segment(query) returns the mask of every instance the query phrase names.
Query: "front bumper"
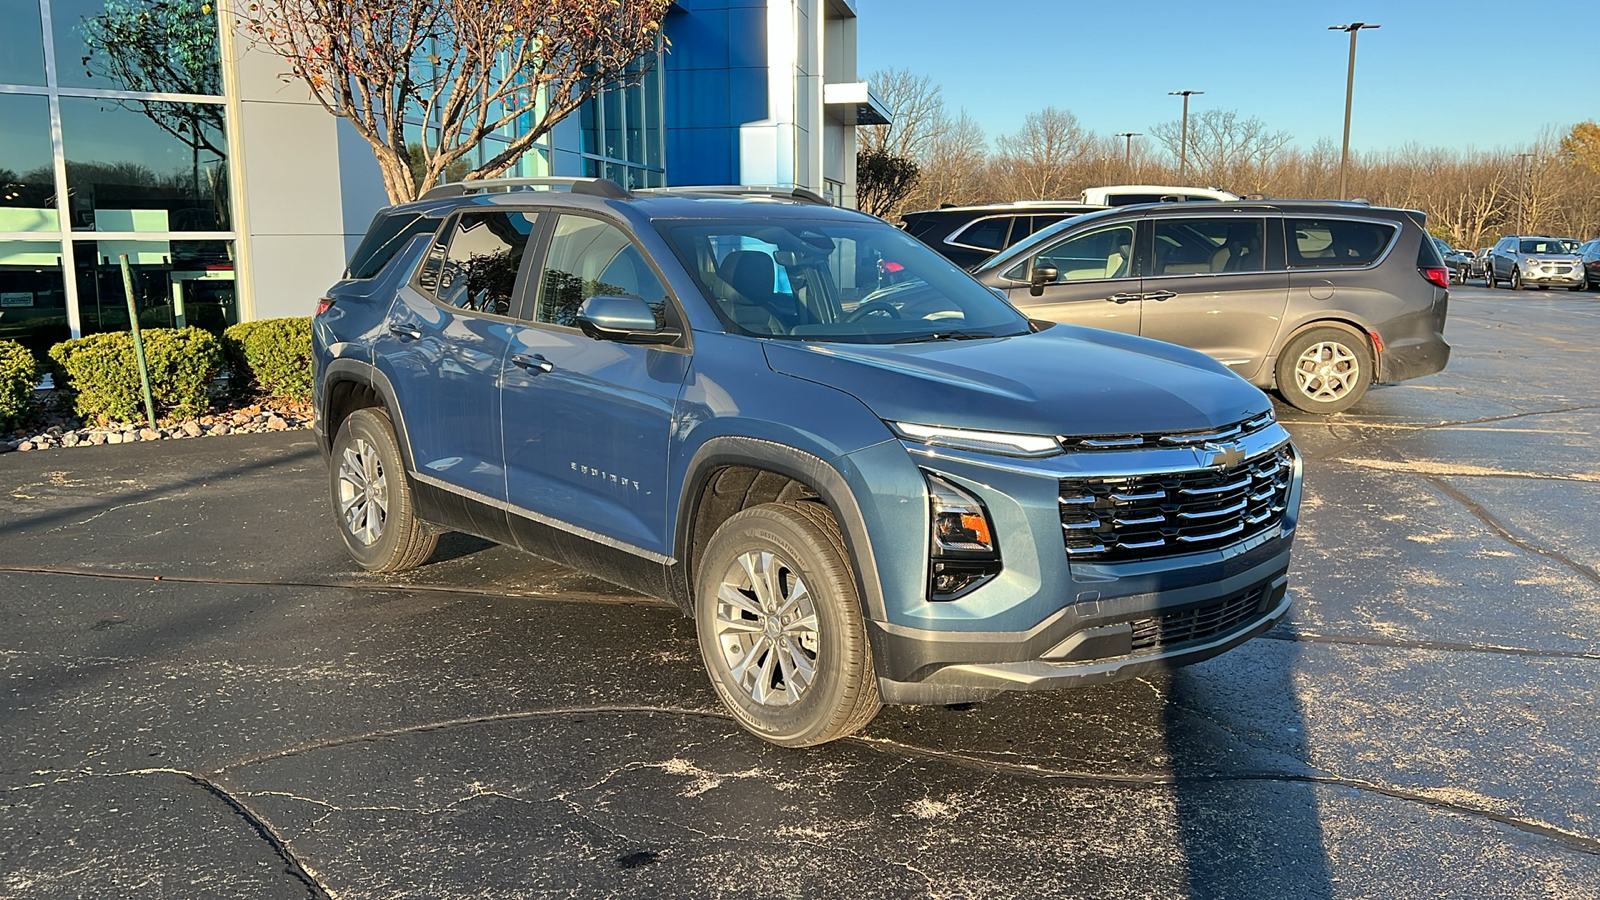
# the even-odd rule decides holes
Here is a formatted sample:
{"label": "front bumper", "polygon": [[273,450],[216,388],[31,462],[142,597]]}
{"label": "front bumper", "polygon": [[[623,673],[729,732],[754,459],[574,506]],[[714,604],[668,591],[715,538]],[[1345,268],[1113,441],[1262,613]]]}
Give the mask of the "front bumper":
{"label": "front bumper", "polygon": [[880,654],[879,692],[884,702],[902,704],[942,704],[980,700],[1008,690],[1053,690],[1111,682],[1172,669],[1214,657],[1272,628],[1284,618],[1292,601],[1287,590],[1288,540],[1274,542],[1280,551],[1235,577],[1182,590],[1124,597],[1109,601],[1070,604],[1037,628],[1021,633],[970,633],[919,631],[869,622],[875,652]]}
{"label": "front bumper", "polygon": [[1524,285],[1539,286],[1556,286],[1569,287],[1583,285],[1586,277],[1584,271],[1581,267],[1576,267],[1570,272],[1565,271],[1557,273],[1552,273],[1544,270],[1532,269],[1522,273],[1522,281]]}

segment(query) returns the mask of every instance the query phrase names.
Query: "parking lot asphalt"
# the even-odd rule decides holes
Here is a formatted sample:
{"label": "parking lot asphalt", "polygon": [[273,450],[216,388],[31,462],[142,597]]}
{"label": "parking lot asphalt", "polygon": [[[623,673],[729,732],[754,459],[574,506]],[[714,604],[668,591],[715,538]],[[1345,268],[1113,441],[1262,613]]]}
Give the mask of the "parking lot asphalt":
{"label": "parking lot asphalt", "polygon": [[399,578],[363,575],[343,556],[326,503],[326,469],[307,432],[0,456],[0,897],[183,897],[1553,897],[1600,897],[1600,452],[1600,383],[1593,377],[1600,295],[1456,288],[1447,335],[1456,352],[1446,373],[1374,391],[1350,413],[1319,420],[1279,406],[1307,459],[1305,504],[1291,578],[1296,604],[1286,624],[1224,656],[1168,675],[1064,693],[1011,695],[961,708],[887,708],[861,736],[804,752],[766,746],[726,719],[707,685],[689,623],[675,610],[478,539],[448,536],[428,566]]}

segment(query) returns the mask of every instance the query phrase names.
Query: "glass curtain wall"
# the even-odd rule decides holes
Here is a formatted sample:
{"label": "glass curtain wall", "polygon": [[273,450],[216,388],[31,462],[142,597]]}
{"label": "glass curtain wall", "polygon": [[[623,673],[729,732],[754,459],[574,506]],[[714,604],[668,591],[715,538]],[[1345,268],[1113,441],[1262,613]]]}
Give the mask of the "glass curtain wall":
{"label": "glass curtain wall", "polygon": [[625,85],[606,91],[582,107],[579,114],[582,127],[581,150],[585,176],[607,178],[629,189],[665,186],[663,109],[664,99],[661,76],[662,55],[659,49],[630,66]]}
{"label": "glass curtain wall", "polygon": [[0,32],[0,339],[17,340],[42,358],[53,343],[74,336],[129,327],[128,298],[121,279],[120,260],[126,254],[132,272],[134,303],[141,324],[151,327],[201,326],[215,331],[239,320],[234,287],[234,232],[217,10],[205,0],[0,0],[0,15],[9,27]]}

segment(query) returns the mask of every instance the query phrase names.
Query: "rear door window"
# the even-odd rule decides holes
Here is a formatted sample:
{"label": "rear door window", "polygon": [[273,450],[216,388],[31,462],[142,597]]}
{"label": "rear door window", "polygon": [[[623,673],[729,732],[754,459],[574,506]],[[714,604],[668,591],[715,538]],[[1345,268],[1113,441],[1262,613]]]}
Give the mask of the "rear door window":
{"label": "rear door window", "polygon": [[1288,264],[1291,268],[1358,267],[1370,265],[1378,260],[1393,239],[1398,227],[1393,224],[1342,219],[1285,218],[1285,224],[1289,237],[1287,248]]}
{"label": "rear door window", "polygon": [[1154,224],[1154,249],[1152,277],[1265,271],[1265,220],[1260,218],[1245,217],[1191,218],[1157,219]]}
{"label": "rear door window", "polygon": [[536,221],[536,214],[530,211],[500,210],[474,210],[461,213],[447,225],[442,239],[434,244],[419,276],[419,286],[432,294],[439,303],[456,309],[502,315],[511,314],[521,262]]}

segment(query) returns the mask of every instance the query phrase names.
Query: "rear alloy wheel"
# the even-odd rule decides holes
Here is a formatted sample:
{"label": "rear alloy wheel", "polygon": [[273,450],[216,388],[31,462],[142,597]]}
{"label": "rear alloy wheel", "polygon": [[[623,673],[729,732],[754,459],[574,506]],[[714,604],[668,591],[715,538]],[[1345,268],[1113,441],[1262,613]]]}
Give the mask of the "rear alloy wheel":
{"label": "rear alloy wheel", "polygon": [[695,599],[696,628],[703,659],[717,695],[741,726],[769,742],[790,747],[814,746],[855,733],[882,708],[853,573],[838,526],[828,509],[818,502],[800,501],[759,505],[732,515],[713,535],[699,563]]}
{"label": "rear alloy wheel", "polygon": [[1340,328],[1322,327],[1303,332],[1287,343],[1280,354],[1277,366],[1277,389],[1286,400],[1299,409],[1320,414],[1331,414],[1346,410],[1361,399],[1372,381],[1372,366],[1365,342]]}
{"label": "rear alloy wheel", "polygon": [[330,465],[331,501],[347,553],[362,567],[372,572],[395,572],[417,567],[433,553],[439,537],[414,515],[410,486],[390,420],[382,410],[366,408],[355,411],[343,422],[334,443]]}

